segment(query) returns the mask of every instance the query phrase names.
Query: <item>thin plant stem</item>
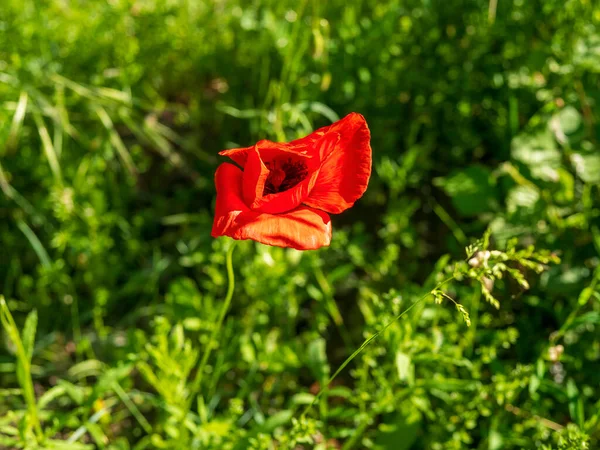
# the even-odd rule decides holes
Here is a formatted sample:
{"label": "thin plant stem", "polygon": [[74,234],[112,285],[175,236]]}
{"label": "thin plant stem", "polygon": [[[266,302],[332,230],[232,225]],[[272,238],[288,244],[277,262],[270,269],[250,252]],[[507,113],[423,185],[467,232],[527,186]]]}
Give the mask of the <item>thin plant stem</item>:
{"label": "thin plant stem", "polygon": [[24,399],[27,405],[29,420],[29,426],[32,426],[37,442],[40,443],[44,441],[44,436],[38,414],[38,408],[31,373],[31,357],[26,350],[16,324],[11,314],[7,304],[3,296],[0,296],[0,321],[16,349],[17,365],[17,377],[22,389]]}
{"label": "thin plant stem", "polygon": [[498,1],[499,0],[489,0],[488,16],[488,20],[491,25],[495,22],[497,9]]}
{"label": "thin plant stem", "polygon": [[452,276],[439,283],[432,289],[394,318],[382,328],[365,340],[358,349],[353,352],[340,366],[329,379],[324,387],[321,388],[317,395],[313,398],[312,402],[308,405],[302,413],[300,418],[304,418],[320,397],[329,390],[329,387],[336,377],[345,369],[348,364],[366,348],[369,344],[412,309],[441,287],[454,279],[456,277]]}
{"label": "thin plant stem", "polygon": [[226,266],[228,281],[228,286],[226,296],[221,309],[216,323],[212,331],[209,341],[204,350],[192,387],[190,395],[190,404],[195,394],[196,394],[200,391],[204,370],[211,353],[214,341],[220,331],[225,317],[229,309],[231,302],[235,285],[235,281],[233,267],[232,258],[233,252],[236,246],[236,241],[233,241],[226,254]]}

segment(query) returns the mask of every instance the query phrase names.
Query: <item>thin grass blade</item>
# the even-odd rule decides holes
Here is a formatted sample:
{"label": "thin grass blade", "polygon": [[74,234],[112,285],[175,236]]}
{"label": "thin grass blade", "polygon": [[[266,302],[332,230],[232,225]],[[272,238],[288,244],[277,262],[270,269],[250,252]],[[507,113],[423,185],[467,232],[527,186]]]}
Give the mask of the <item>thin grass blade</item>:
{"label": "thin grass blade", "polygon": [[20,131],[26,114],[28,101],[28,95],[25,91],[21,91],[15,114],[14,114],[5,148],[5,154],[11,151],[17,146],[20,134]]}
{"label": "thin grass blade", "polygon": [[57,153],[54,147],[47,128],[46,127],[42,117],[39,112],[33,111],[34,120],[35,120],[42,143],[43,148],[56,182],[62,185],[62,175]]}
{"label": "thin grass blade", "polygon": [[127,149],[116,130],[112,121],[105,109],[100,106],[96,105],[95,110],[103,125],[109,133],[110,142],[117,151],[125,167],[132,176],[136,175],[137,171],[129,153]]}
{"label": "thin grass blade", "polygon": [[41,242],[37,236],[29,226],[22,220],[17,220],[17,227],[20,229],[27,239],[36,253],[42,264],[45,268],[50,268],[51,264],[50,258],[47,252]]}

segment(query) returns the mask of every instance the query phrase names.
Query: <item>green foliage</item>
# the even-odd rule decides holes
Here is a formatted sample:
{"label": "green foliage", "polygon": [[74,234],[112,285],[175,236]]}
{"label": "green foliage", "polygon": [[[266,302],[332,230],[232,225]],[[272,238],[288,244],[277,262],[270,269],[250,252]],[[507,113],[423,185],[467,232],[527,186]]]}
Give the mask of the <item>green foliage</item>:
{"label": "green foliage", "polygon": [[[145,0],[75,1],[3,0],[0,4],[0,369],[0,448],[61,449],[365,449],[591,449],[600,447],[600,161],[599,140],[600,9],[594,1],[367,0],[314,2]],[[239,242],[230,266],[231,241],[210,238],[217,151],[267,138],[287,141],[352,111],[364,113],[372,133],[373,173],[367,193],[349,212],[333,218],[334,237],[331,248],[305,253]]]}

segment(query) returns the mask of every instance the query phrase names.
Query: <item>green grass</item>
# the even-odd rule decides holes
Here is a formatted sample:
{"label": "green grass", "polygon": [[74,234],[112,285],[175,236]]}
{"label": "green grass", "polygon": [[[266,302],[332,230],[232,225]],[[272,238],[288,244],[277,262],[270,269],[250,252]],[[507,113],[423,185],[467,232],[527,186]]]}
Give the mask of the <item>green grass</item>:
{"label": "green grass", "polygon": [[[382,2],[121,0],[4,0],[0,5],[0,304],[3,333],[0,337],[0,448],[94,449],[523,449],[594,449],[600,445],[600,287],[600,111],[600,10],[593,1],[386,0]],[[367,193],[352,209],[334,218],[332,247],[304,253],[243,242],[210,238],[214,197],[213,177],[220,149],[250,145],[260,139],[290,140],[355,111],[365,115],[372,133],[373,173]]]}

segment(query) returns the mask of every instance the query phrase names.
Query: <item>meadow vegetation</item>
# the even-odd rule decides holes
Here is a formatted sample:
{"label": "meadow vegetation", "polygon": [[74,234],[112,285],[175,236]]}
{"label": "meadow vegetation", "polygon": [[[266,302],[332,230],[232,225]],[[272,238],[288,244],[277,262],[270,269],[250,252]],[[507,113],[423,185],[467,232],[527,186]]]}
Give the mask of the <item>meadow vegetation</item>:
{"label": "meadow vegetation", "polygon": [[[70,0],[0,0],[0,350],[0,449],[205,449],[482,449],[600,449],[600,6],[593,0],[326,0]],[[332,247],[304,252],[239,241],[233,253],[234,290],[231,307],[220,329],[214,330],[228,286],[226,261],[233,240],[210,237],[215,195],[213,179],[220,149],[250,145],[263,138],[287,142],[352,112],[364,114],[372,133],[373,171],[367,194],[342,216],[333,216]]]}

